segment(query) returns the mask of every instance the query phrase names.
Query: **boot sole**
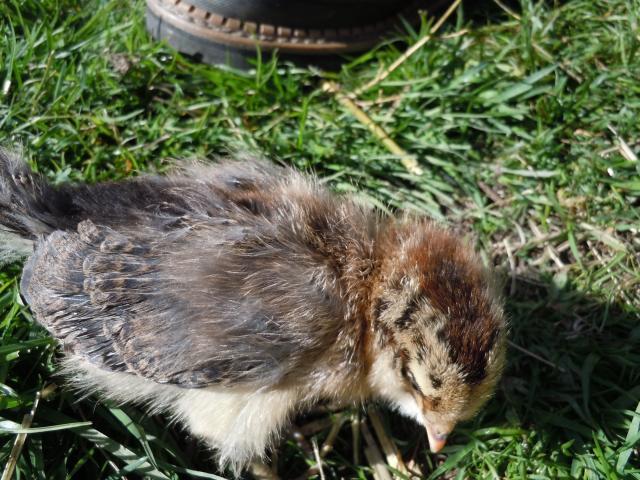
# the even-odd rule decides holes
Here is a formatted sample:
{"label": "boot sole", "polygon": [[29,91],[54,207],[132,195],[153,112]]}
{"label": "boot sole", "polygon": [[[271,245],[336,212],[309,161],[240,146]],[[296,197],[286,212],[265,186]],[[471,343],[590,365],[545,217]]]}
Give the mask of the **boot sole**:
{"label": "boot sole", "polygon": [[[304,63],[336,63],[340,54],[366,50],[378,43],[383,36],[399,24],[402,14],[371,25],[338,29],[306,29],[244,21],[219,15],[181,0],[147,0],[147,10],[146,21],[147,29],[156,40],[165,39],[177,50],[212,64],[224,64],[234,67],[245,68],[249,67],[249,59],[254,58],[258,48],[262,52],[279,51],[280,57]],[[416,7],[404,11],[415,15]],[[334,55],[334,60],[321,58]]]}

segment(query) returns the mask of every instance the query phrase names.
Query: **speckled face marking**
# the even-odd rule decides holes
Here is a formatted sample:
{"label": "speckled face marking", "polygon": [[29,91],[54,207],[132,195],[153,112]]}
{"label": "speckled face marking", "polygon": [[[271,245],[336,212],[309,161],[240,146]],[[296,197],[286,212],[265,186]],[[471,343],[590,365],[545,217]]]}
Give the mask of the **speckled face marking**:
{"label": "speckled face marking", "polygon": [[419,299],[416,297],[411,298],[401,314],[394,322],[396,328],[400,330],[405,330],[411,327],[415,323],[415,319],[413,317],[414,313],[418,310],[419,306]]}
{"label": "speckled face marking", "polygon": [[431,313],[443,319],[436,332],[437,341],[447,352],[450,362],[458,366],[465,382],[470,385],[477,385],[487,376],[487,355],[493,350],[502,325],[501,312],[497,310],[493,295],[487,287],[487,277],[481,265],[458,243],[452,242],[444,236],[433,236],[429,240],[427,249],[423,244],[409,245],[406,259],[411,264],[406,267],[413,270],[418,292],[428,300]]}
{"label": "speckled face marking", "polygon": [[388,309],[391,304],[392,303],[388,300],[384,300],[386,299],[379,298],[376,303],[374,309],[374,318],[376,322],[379,322],[380,320],[381,315]]}
{"label": "speckled face marking", "polygon": [[[376,372],[381,391],[402,413],[416,419],[426,427],[431,445],[436,451],[444,446],[447,435],[458,422],[472,417],[490,396],[500,375],[504,359],[505,324],[499,297],[493,292],[489,278],[473,250],[450,234],[426,225],[424,230],[398,230],[392,240],[401,245],[397,256],[381,270],[381,287],[373,291],[372,324],[376,326],[377,345],[392,352],[387,358],[387,375]],[[393,393],[387,385],[393,378],[403,393]]]}

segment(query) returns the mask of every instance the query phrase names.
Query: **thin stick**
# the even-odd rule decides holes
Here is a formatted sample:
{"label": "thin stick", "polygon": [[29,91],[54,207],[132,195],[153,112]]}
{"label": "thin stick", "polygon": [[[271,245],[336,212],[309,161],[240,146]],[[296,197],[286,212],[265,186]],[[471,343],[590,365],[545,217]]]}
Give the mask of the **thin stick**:
{"label": "thin stick", "polygon": [[325,82],[323,85],[323,90],[334,94],[337,100],[359,121],[368,128],[371,133],[382,142],[385,147],[391,152],[399,157],[401,162],[409,172],[415,175],[422,175],[423,171],[419,166],[415,158],[402,149],[394,140],[390,138],[386,131],[378,125],[346,95],[342,92],[340,86],[334,82]]}
{"label": "thin stick", "polygon": [[503,242],[507,255],[509,263],[510,269],[511,278],[510,291],[510,295],[514,294],[516,290],[516,269],[517,267],[515,257],[514,257],[509,243],[506,237]]}
{"label": "thin stick", "polygon": [[340,414],[333,424],[320,450],[320,455],[323,457],[332,451],[334,443],[343,425],[347,419],[346,414]]}
{"label": "thin stick", "polygon": [[485,183],[483,181],[479,180],[477,184],[482,191],[492,200],[494,204],[498,204],[501,205],[504,203],[504,199],[502,198]]}
{"label": "thin stick", "polygon": [[608,128],[613,134],[618,142],[618,149],[621,155],[627,160],[631,162],[638,162],[638,158],[629,145],[625,141],[618,133],[613,126],[609,124]]}
{"label": "thin stick", "polygon": [[320,474],[321,480],[325,480],[325,477],[322,464],[322,459],[316,438],[314,437],[313,436],[312,441],[313,451],[316,462],[316,464]]}
{"label": "thin stick", "polygon": [[[545,250],[549,256],[559,268],[564,268],[565,264],[562,261],[552,245],[548,244],[545,246]],[[540,238],[544,236],[540,230],[534,222],[530,219],[528,223],[530,228],[536,237]]]}
{"label": "thin stick", "polygon": [[392,480],[392,478],[388,471],[381,453],[365,421],[361,422],[361,430],[367,446],[364,450],[366,457],[373,472],[374,479],[379,480]]}
{"label": "thin stick", "polygon": [[546,359],[516,344],[509,340],[506,342],[512,347],[534,358],[539,361],[548,365],[566,374],[566,369],[557,365]]}
{"label": "thin stick", "polygon": [[[27,433],[19,433],[17,435],[2,475],[1,480],[9,480],[12,476],[16,466],[19,457],[26,441]],[[36,394],[33,405],[29,413],[24,416],[21,425],[22,430],[30,427],[36,412],[41,395],[40,390]]]}
{"label": "thin stick", "polygon": [[499,0],[494,0],[495,3],[509,15],[513,17],[515,19],[519,21],[521,20],[521,17],[508,7],[505,5]]}
{"label": "thin stick", "polygon": [[519,237],[520,243],[520,245],[524,245],[527,241],[525,232],[524,231],[517,221],[512,221],[513,224],[517,231]]}
{"label": "thin stick", "polygon": [[386,458],[387,464],[404,475],[408,475],[409,473],[407,468],[403,461],[399,451],[387,434],[382,423],[378,410],[371,406],[368,411],[368,416],[379,441]]}
{"label": "thin stick", "polygon": [[369,82],[355,90],[352,94],[356,97],[378,84],[385,79],[412,55],[433,38],[434,35],[455,10],[461,2],[461,0],[455,0],[440,18],[433,26],[428,34],[419,40],[413,45],[402,55],[388,67],[377,75]]}
{"label": "thin stick", "polygon": [[361,443],[360,434],[360,416],[359,412],[355,412],[351,418],[352,440],[353,462],[356,466],[360,464],[360,447]]}
{"label": "thin stick", "polygon": [[451,39],[459,37],[465,35],[469,32],[469,30],[465,28],[456,32],[448,33],[450,34],[445,34],[439,37],[441,39]]}

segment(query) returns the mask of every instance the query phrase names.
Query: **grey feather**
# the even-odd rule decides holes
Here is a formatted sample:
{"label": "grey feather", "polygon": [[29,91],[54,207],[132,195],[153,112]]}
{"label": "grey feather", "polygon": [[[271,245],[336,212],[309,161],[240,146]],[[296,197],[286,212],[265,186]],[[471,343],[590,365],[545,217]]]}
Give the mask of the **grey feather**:
{"label": "grey feather", "polygon": [[[144,177],[123,183],[73,186],[52,191],[36,176],[33,183],[41,186],[22,202],[15,222],[35,236],[41,233],[42,225],[51,226],[52,233],[41,237],[23,275],[21,289],[39,321],[61,342],[66,350],[102,368],[138,374],[159,382],[195,387],[217,384],[249,383],[258,386],[275,386],[309,370],[339,334],[346,316],[340,266],[329,250],[340,249],[344,239],[367,234],[352,218],[366,219],[367,211],[349,204],[349,212],[315,183],[290,170],[254,161],[207,167],[197,165],[169,177]],[[50,218],[32,209],[51,203],[37,196],[61,194],[70,198],[67,209]],[[323,236],[328,222],[341,228],[334,231],[335,243]],[[300,205],[299,196],[316,200]]]}

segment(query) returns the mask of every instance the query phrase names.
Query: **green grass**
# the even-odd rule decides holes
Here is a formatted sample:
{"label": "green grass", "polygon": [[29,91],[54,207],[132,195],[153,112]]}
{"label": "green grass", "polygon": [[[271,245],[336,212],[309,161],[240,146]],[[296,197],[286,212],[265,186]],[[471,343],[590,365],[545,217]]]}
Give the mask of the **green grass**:
{"label": "green grass", "polygon": [[[442,455],[429,454],[423,432],[411,423],[385,411],[382,419],[406,461],[415,459],[427,478],[640,478],[640,163],[630,152],[640,153],[640,3],[636,0],[582,0],[512,3],[513,16],[491,1],[460,10],[441,32],[461,34],[432,40],[378,86],[359,96],[358,103],[406,151],[416,157],[426,173],[415,177],[373,135],[321,87],[324,79],[335,80],[350,92],[374,77],[379,68],[400,56],[407,43],[389,42],[349,63],[338,74],[286,67],[265,58],[254,74],[242,75],[192,63],[146,35],[141,1],[7,0],[0,5],[0,145],[21,146],[33,165],[56,181],[115,179],[145,171],[164,170],[174,158],[207,157],[247,149],[321,174],[337,192],[351,192],[382,208],[412,210],[437,218],[470,235],[504,278],[512,341],[508,367],[494,399],[476,419],[458,428]],[[16,467],[16,479],[214,478],[216,472],[207,452],[184,432],[134,407],[116,407],[74,397],[55,374],[56,347],[18,300],[19,264],[5,267],[0,279],[0,462],[5,463],[15,439],[15,426],[31,408],[37,391],[46,388],[31,427],[42,429],[29,433]],[[307,426],[306,444],[299,445],[289,433],[278,448],[277,463],[283,479],[299,475],[316,462],[308,447],[315,438],[321,445],[331,428],[325,412],[296,421]],[[352,433],[346,421],[322,467],[327,478],[363,478],[373,476],[363,451],[354,465]],[[397,34],[412,44],[427,32],[423,30]],[[310,420],[320,420],[320,429],[310,430]]]}

